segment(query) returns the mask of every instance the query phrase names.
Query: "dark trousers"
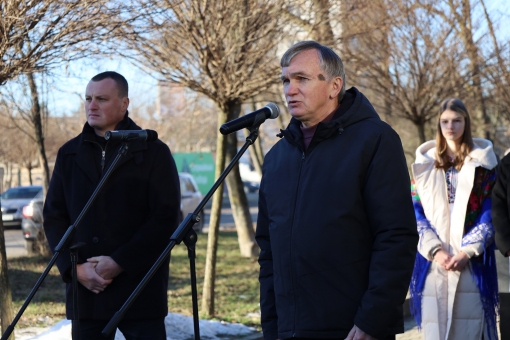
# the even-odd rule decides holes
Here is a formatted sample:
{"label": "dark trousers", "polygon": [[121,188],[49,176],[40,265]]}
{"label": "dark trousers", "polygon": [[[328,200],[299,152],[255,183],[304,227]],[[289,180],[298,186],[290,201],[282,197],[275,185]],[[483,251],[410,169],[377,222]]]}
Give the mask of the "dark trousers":
{"label": "dark trousers", "polygon": [[[158,319],[144,320],[123,320],[119,323],[118,328],[123,334],[126,340],[167,340],[166,331],[163,317]],[[114,340],[115,336],[115,331],[112,331],[109,337],[104,337],[101,333],[104,328],[108,324],[109,320],[79,320],[80,335],[80,339],[75,339],[73,336],[73,340]]]}
{"label": "dark trousers", "polygon": [[499,293],[500,305],[500,322],[499,324],[501,336],[500,340],[510,340],[510,293]]}

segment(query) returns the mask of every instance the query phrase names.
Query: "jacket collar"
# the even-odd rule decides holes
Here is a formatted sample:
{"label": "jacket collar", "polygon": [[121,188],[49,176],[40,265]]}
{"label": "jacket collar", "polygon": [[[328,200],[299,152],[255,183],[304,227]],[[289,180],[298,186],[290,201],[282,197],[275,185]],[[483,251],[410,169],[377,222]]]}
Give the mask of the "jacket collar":
{"label": "jacket collar", "polygon": [[[87,123],[85,123],[82,133],[78,138],[78,143],[74,143],[67,151],[66,154],[76,154],[75,160],[81,169],[82,168],[89,178],[94,182],[98,181],[96,166],[89,156],[91,156],[90,152],[98,147],[90,143],[96,143],[96,136],[93,128]],[[127,152],[119,161],[115,169],[117,169],[128,160],[135,157],[135,162],[138,164],[143,161],[143,155],[142,151],[147,149],[147,142],[129,142],[129,148]],[[127,110],[124,119],[116,125],[116,130],[142,130],[128,116]],[[113,152],[117,153],[120,147],[121,143],[120,141],[109,141],[107,148],[108,148],[107,152]],[[98,148],[96,152],[100,152]]]}
{"label": "jacket collar", "polygon": [[[377,114],[365,96],[354,87],[351,87],[346,93],[341,103],[335,111],[333,119],[328,122],[320,122],[318,125],[309,148],[321,141],[329,138],[337,134],[341,134],[345,128],[360,121],[371,118],[379,118]],[[299,142],[302,137],[300,126],[301,122],[293,117],[285,130],[281,130],[279,137],[284,137],[289,141],[301,145]]]}
{"label": "jacket collar", "polygon": [[[473,150],[469,153],[469,157],[465,161],[465,163],[472,163],[476,166],[481,166],[490,170],[494,168],[498,163],[496,156],[493,150],[492,142],[488,140],[480,138],[473,138],[474,146]],[[416,153],[416,159],[415,163],[418,164],[435,163],[436,142],[433,140],[424,143],[417,148]]]}

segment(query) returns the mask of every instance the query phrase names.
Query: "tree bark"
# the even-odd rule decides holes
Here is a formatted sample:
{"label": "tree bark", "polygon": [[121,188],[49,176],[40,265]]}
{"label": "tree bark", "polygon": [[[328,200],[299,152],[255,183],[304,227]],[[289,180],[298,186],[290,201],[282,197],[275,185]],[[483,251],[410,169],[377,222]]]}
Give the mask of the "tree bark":
{"label": "tree bark", "polygon": [[425,127],[425,123],[418,122],[414,122],[415,125],[417,129],[419,140],[420,145],[426,142]]}
{"label": "tree bark", "polygon": [[[46,193],[49,187],[49,183],[50,179],[49,174],[49,168],[44,143],[44,137],[42,125],[42,120],[41,107],[39,101],[39,95],[33,74],[32,72],[27,74],[32,101],[31,117],[34,130],[34,135],[39,153],[39,158],[43,173],[43,197],[46,197]],[[36,248],[36,252],[41,255],[46,256],[51,254],[49,250],[50,248],[44,232],[38,234],[38,245]]]}
{"label": "tree bark", "polygon": [[33,185],[32,172],[32,164],[33,163],[29,162],[26,167],[26,168],[28,172],[29,181],[30,185]]}
{"label": "tree bark", "polygon": [[[216,272],[216,263],[218,243],[220,219],[223,198],[224,184],[222,183],[213,196],[213,200],[211,210],[209,226],[204,281],[202,296],[202,305],[201,309],[203,314],[209,317],[213,317],[215,313],[214,302],[215,276]],[[215,179],[217,180],[225,167],[226,143],[226,137],[218,132],[216,150]],[[218,120],[218,130],[227,120],[226,115],[220,113]]]}
{"label": "tree bark", "polygon": [[[258,248],[255,242],[255,235],[246,195],[243,188],[243,184],[240,175],[238,163],[226,178],[230,203],[237,232],[241,256],[248,258],[258,256]],[[226,151],[226,162],[230,162],[234,157],[237,152],[237,137],[235,132],[227,136]],[[237,101],[227,103],[228,116],[228,120],[237,118],[241,109],[241,103]]]}
{"label": "tree bark", "polygon": [[[256,172],[261,176],[262,176],[262,171],[263,159],[264,157],[261,143],[261,139],[259,135],[259,138],[256,139],[254,143],[248,151],[250,156],[251,161],[254,167]],[[257,109],[254,101],[252,97],[252,111],[258,110]],[[244,136],[247,137],[249,136],[249,132],[247,129],[243,129]]]}
{"label": "tree bark", "polygon": [[[7,328],[12,322],[14,317],[14,310],[12,302],[12,294],[9,281],[5,242],[4,228],[2,220],[2,214],[0,210],[0,305],[1,333],[3,334]],[[13,332],[8,339],[13,340],[16,338]]]}
{"label": "tree bark", "polygon": [[28,73],[27,75],[32,101],[31,118],[34,130],[34,135],[38,149],[39,153],[39,157],[43,172],[43,189],[45,194],[49,186],[50,177],[49,176],[49,169],[44,143],[44,136],[42,126],[42,119],[41,108],[39,100],[39,95],[33,74],[34,73]]}

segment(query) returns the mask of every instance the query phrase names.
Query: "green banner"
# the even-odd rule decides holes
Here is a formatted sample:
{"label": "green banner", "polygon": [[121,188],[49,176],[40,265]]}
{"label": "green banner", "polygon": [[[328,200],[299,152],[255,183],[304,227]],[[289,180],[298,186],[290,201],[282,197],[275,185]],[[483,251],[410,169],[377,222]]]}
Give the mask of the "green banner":
{"label": "green banner", "polygon": [[179,173],[183,172],[190,173],[194,178],[202,194],[204,195],[210,190],[214,183],[215,163],[211,153],[201,153],[197,152],[193,153],[182,153],[178,152],[173,154],[176,163],[177,169]]}

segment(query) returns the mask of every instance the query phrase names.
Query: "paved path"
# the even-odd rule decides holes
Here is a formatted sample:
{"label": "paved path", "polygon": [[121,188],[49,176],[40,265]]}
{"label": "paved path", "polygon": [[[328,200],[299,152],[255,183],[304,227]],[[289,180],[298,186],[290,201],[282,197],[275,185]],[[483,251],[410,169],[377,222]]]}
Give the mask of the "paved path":
{"label": "paved path", "polygon": [[8,229],[4,231],[5,239],[6,252],[7,258],[11,258],[15,257],[26,256],[27,254],[25,248],[23,235],[21,229]]}

